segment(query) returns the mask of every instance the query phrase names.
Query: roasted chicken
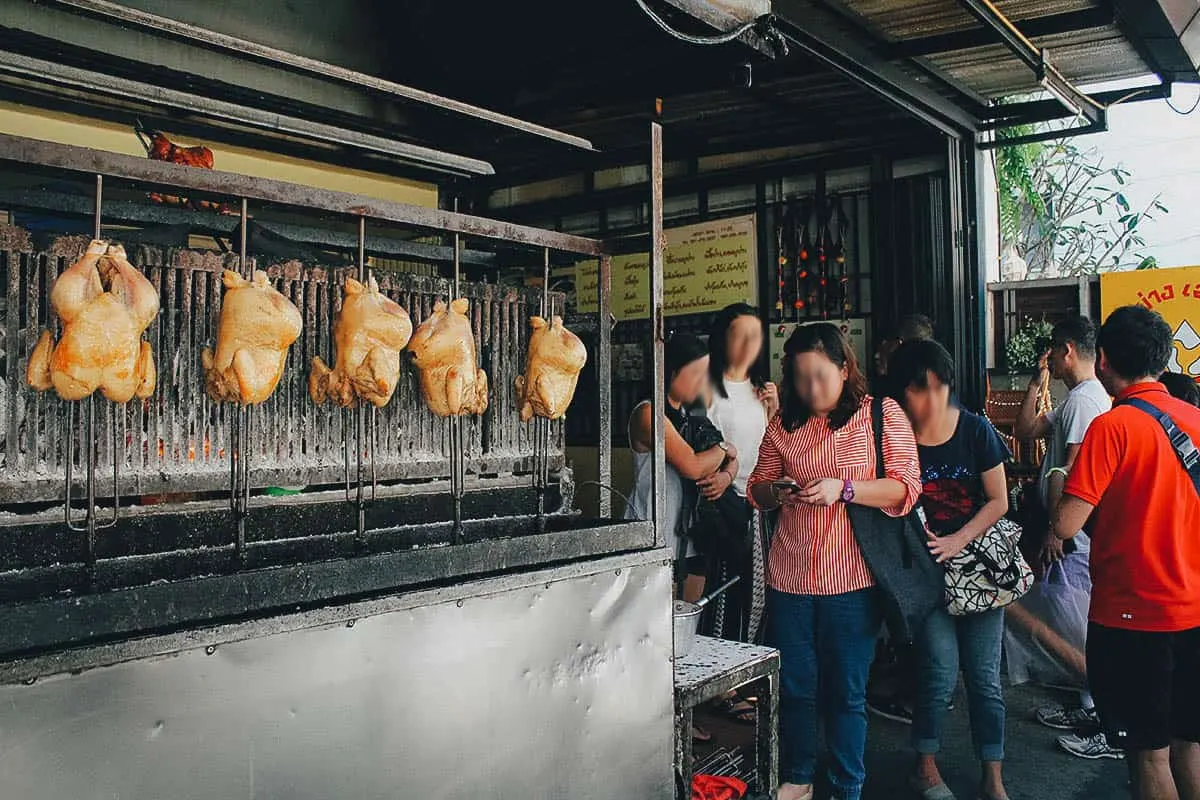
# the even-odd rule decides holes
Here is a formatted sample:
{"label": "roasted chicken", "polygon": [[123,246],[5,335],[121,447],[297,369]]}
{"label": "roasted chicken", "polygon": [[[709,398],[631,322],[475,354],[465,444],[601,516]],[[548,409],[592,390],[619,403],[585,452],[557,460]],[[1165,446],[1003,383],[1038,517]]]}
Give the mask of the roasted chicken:
{"label": "roasted chicken", "polygon": [[[139,121],[135,127],[135,133],[146,150],[148,159],[212,170],[214,166],[214,157],[211,149],[202,145],[186,147],[178,146],[161,132],[143,127]],[[225,205],[217,202],[202,200],[193,202],[186,198],[153,192],[148,197],[154,202],[169,205],[181,205],[199,209],[219,211],[226,213],[232,211]]]}
{"label": "roasted chicken", "polygon": [[420,372],[422,392],[431,411],[441,417],[484,413],[488,403],[488,381],[486,373],[476,367],[476,349],[470,322],[466,315],[469,305],[468,300],[461,298],[451,302],[448,309],[444,302],[438,301],[431,316],[422,322],[412,336],[409,349]]}
{"label": "roasted chicken", "polygon": [[342,407],[353,406],[357,397],[380,407],[385,406],[395,391],[400,375],[400,351],[409,343],[413,330],[409,316],[403,308],[382,294],[374,278],[370,277],[366,285],[352,278],[346,278],[343,302],[334,325],[336,356],[334,368],[330,369],[320,357],[313,357],[309,383],[310,396],[320,405],[327,399]]}
{"label": "roasted chicken", "polygon": [[530,338],[525,375],[516,376],[515,387],[522,422],[526,422],[534,416],[555,419],[563,417],[573,397],[580,373],[587,360],[586,348],[580,338],[564,327],[561,317],[555,315],[549,325],[540,315],[529,319],[533,332]]}
{"label": "roasted chicken", "polygon": [[50,302],[63,324],[62,337],[56,345],[49,330],[43,332],[29,360],[26,377],[29,384],[41,392],[53,387],[63,400],[79,400],[99,389],[107,399],[122,404],[134,397],[145,398],[153,394],[156,383],[156,371],[150,344],[140,338],[159,312],[158,290],[127,260],[123,247],[94,239],[80,259],[61,274],[51,289]]}
{"label": "roasted chicken", "polygon": [[206,387],[211,399],[249,405],[261,403],[271,395],[282,376],[288,349],[301,333],[302,319],[297,307],[270,285],[267,272],[255,271],[252,282],[227,269],[222,277],[226,288],[219,323],[215,354],[206,347],[202,353],[202,363],[206,373]]}

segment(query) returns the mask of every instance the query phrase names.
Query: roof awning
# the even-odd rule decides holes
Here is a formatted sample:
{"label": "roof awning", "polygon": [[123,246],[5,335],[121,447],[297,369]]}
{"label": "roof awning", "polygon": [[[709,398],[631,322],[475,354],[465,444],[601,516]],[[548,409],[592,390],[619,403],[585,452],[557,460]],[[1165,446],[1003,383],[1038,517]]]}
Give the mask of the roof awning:
{"label": "roof awning", "polygon": [[[1012,127],[1029,123],[1078,118],[1077,133],[1104,130],[1106,109],[1111,103],[1168,96],[1170,83],[1200,81],[1200,1],[1168,2],[1157,0],[854,0],[773,0],[770,17],[758,17],[760,25],[780,30],[786,41],[947,131]],[[759,4],[751,0],[660,0],[711,25],[720,13],[738,16],[727,7],[740,8],[743,17]],[[1090,95],[1085,87],[1140,78],[1142,90]],[[1049,103],[1035,96],[1047,92]],[[716,5],[718,11],[697,11]]]}

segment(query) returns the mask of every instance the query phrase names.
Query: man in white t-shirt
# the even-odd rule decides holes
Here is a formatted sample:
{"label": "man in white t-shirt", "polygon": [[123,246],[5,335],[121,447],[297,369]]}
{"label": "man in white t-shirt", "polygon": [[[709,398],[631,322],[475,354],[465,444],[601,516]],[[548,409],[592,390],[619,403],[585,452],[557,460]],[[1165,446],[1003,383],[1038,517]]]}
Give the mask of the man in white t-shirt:
{"label": "man in white t-shirt", "polygon": [[[1015,425],[1016,436],[1024,439],[1047,438],[1048,444],[1039,479],[1040,491],[1045,508],[1054,509],[1061,498],[1066,476],[1073,465],[1084,437],[1093,420],[1111,409],[1111,399],[1096,375],[1096,326],[1085,317],[1073,317],[1057,324],[1053,329],[1050,350],[1042,360],[1040,374],[1032,378]],[[1075,550],[1064,554],[1063,542],[1050,531],[1045,531],[1040,560],[1044,568],[1057,561],[1076,582],[1086,581],[1090,591],[1088,572],[1089,539],[1082,531],[1074,537]],[[1044,725],[1060,730],[1094,732],[1099,723],[1090,693],[1082,691],[1078,708],[1051,705],[1038,709],[1037,718]],[[1060,737],[1059,744],[1070,753],[1087,758],[1120,758],[1122,752],[1109,747],[1101,733],[1091,736],[1067,735]],[[1063,381],[1069,390],[1068,396],[1059,407],[1039,416],[1036,410],[1041,385],[1050,375]]]}

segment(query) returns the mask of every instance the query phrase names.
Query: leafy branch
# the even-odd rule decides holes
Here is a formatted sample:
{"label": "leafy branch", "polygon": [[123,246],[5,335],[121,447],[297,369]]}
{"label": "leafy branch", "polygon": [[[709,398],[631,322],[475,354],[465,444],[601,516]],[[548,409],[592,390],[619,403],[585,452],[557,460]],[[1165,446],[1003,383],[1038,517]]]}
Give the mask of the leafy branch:
{"label": "leafy branch", "polygon": [[[1067,139],[1048,143],[1001,146],[996,152],[996,170],[999,198],[1001,235],[1005,244],[1011,246],[1031,267],[1031,272],[1052,272],[1073,276],[1130,267],[1142,269],[1157,266],[1154,259],[1140,251],[1147,245],[1142,233],[1145,224],[1168,212],[1159,195],[1141,207],[1132,207],[1125,193],[1131,173],[1121,165],[1109,166],[1095,149],[1082,151]],[[1013,129],[1007,138],[1024,135],[1037,129],[1030,127]]]}

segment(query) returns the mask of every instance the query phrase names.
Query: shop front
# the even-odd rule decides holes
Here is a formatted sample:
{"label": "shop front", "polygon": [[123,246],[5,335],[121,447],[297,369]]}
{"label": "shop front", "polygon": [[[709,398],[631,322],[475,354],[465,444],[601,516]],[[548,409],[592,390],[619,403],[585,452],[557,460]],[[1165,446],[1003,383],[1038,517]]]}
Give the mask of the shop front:
{"label": "shop front", "polygon": [[[0,385],[0,694],[8,711],[0,762],[5,785],[29,800],[89,797],[674,797],[681,699],[716,690],[681,682],[672,629],[672,558],[656,520],[625,520],[626,420],[640,398],[663,406],[663,344],[670,331],[705,332],[715,310],[743,301],[761,310],[771,361],[793,326],[827,320],[843,327],[868,365],[878,340],[904,313],[928,313],[959,361],[965,402],[982,402],[988,154],[996,132],[1037,120],[1079,117],[1082,130],[1103,125],[1103,104],[1159,96],[1170,81],[1197,77],[1169,13],[1091,5],[1015,22],[971,2],[810,4],[653,1],[579,8],[541,0],[518,13],[502,4],[358,4],[335,15],[319,4],[212,2],[181,10],[156,2],[0,1],[0,211],[3,370]],[[530,387],[537,364],[533,318],[562,317],[587,354],[562,404]],[[725,669],[722,680],[770,675],[771,655],[757,651]],[[755,790],[771,793],[773,732],[762,725]],[[1076,88],[1099,80],[1142,78],[1119,98]],[[81,314],[64,288],[86,275]],[[661,487],[665,454],[655,447],[652,468]],[[1044,86],[1051,98],[1008,100]],[[372,353],[351,359],[364,331]],[[98,353],[135,371],[108,370]]]}

